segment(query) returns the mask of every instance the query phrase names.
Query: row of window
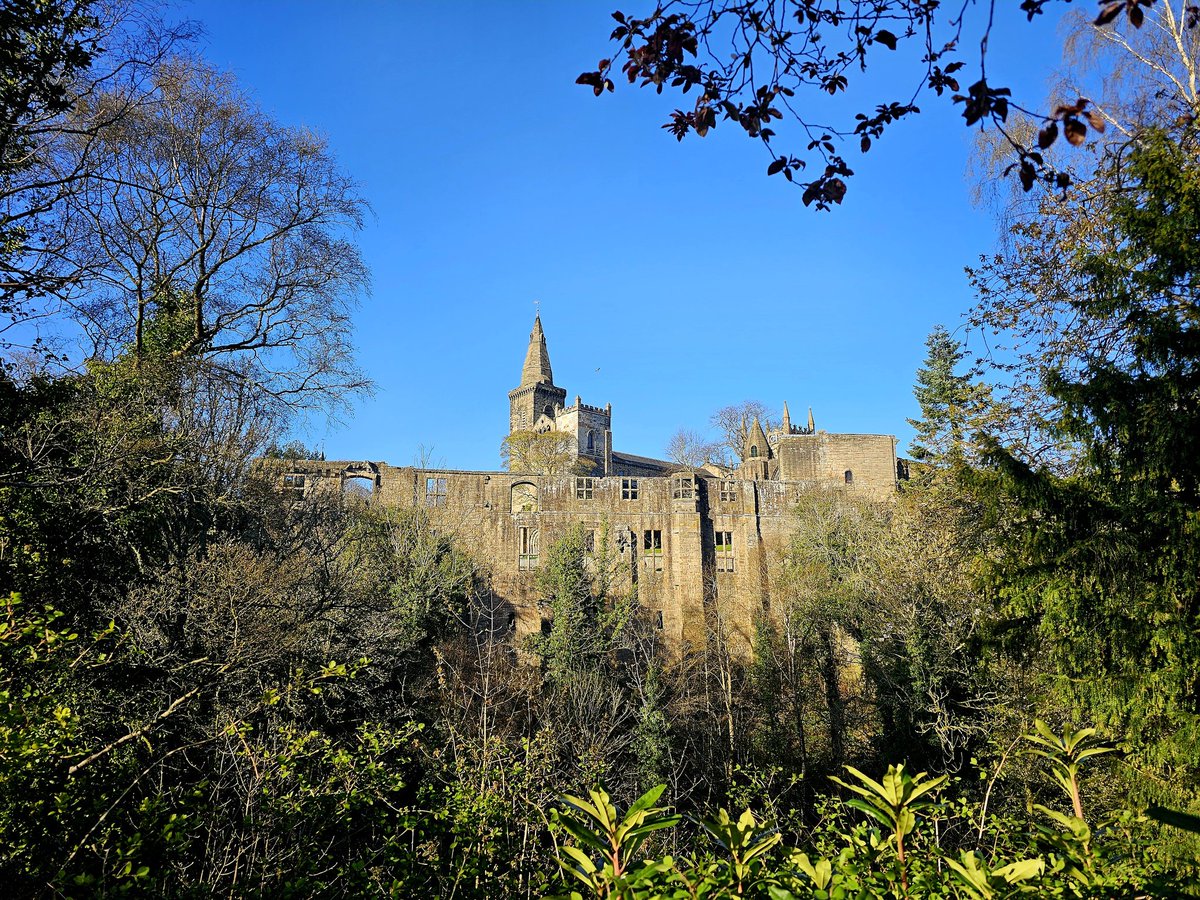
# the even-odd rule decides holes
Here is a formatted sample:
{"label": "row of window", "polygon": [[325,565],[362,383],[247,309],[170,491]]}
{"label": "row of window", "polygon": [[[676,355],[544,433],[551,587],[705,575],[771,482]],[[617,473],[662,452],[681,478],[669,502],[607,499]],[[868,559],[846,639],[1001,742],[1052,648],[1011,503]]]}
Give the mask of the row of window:
{"label": "row of window", "polygon": [[[512,512],[535,512],[538,508],[537,487],[531,483],[523,482],[512,486]],[[427,477],[426,482],[425,505],[429,507],[444,507],[447,502],[447,479],[442,477]],[[672,500],[690,500],[695,498],[695,482],[691,476],[674,476],[672,480]],[[580,476],[574,479],[575,497],[579,500],[594,500],[597,478]],[[621,478],[621,501],[637,501],[639,497],[639,484],[637,478]],[[720,481],[718,495],[721,502],[731,502],[737,499],[737,481]],[[302,493],[304,482],[304,475],[286,475],[285,486]],[[855,479],[851,470],[845,470],[844,475],[845,484],[852,484]]]}
{"label": "row of window", "polygon": [[[518,571],[531,571],[537,567],[540,553],[540,532],[537,526],[518,526]],[[642,562],[648,570],[659,572],[663,571],[663,538],[661,529],[644,529],[642,535]],[[717,572],[734,572],[734,548],[732,531],[717,529],[713,532]],[[595,552],[596,530],[587,530],[584,537],[584,551],[590,555]]]}
{"label": "row of window", "polygon": [[[672,499],[681,500],[694,499],[696,489],[694,479],[690,476],[674,476],[672,480]],[[575,499],[588,500],[593,499],[597,478],[579,476],[575,478]],[[635,501],[639,499],[639,480],[635,478],[621,478],[621,500],[626,501]],[[724,502],[736,501],[737,497],[737,481],[721,481],[719,489],[719,499]]]}

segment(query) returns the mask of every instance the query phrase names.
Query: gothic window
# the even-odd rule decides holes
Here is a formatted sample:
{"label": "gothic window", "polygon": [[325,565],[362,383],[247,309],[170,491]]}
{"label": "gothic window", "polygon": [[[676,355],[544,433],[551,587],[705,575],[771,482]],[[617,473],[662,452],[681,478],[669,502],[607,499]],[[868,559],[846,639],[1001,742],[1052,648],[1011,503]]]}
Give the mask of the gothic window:
{"label": "gothic window", "polygon": [[436,477],[426,477],[426,495],[425,502],[427,507],[442,507],[446,506],[447,500],[447,479]]}
{"label": "gothic window", "polygon": [[634,478],[622,478],[622,491],[621,500],[634,501],[638,500],[638,479]]}
{"label": "gothic window", "polygon": [[536,526],[519,526],[518,531],[518,567],[520,571],[530,571],[537,568],[539,554],[539,532]]}
{"label": "gothic window", "polygon": [[590,477],[575,477],[575,483],[576,499],[587,500],[593,500],[594,486],[595,479]]}
{"label": "gothic window", "polygon": [[596,545],[596,529],[586,529],[583,535],[584,552],[588,554],[594,554]]}
{"label": "gothic window", "polygon": [[689,500],[694,498],[695,489],[694,480],[691,475],[673,476],[672,483],[672,498],[678,500]]}
{"label": "gothic window", "polygon": [[655,571],[663,571],[663,555],[662,534],[661,530],[645,530],[643,536],[643,556],[646,566]]}
{"label": "gothic window", "polygon": [[587,435],[586,448],[588,452],[594,451],[595,448],[594,433],[593,431],[589,430]]}
{"label": "gothic window", "polygon": [[757,458],[759,455],[759,450],[757,445],[752,445],[750,449],[750,458]]}
{"label": "gothic window", "polygon": [[735,481],[722,481],[719,490],[719,499],[722,501],[735,501],[737,498],[737,486]]}
{"label": "gothic window", "polygon": [[543,409],[543,414],[549,418],[553,418],[553,410],[550,405],[546,405]]}
{"label": "gothic window", "polygon": [[656,626],[658,630],[664,630],[664,615],[662,610],[658,610],[656,616]]}
{"label": "gothic window", "polygon": [[853,472],[850,470],[845,470],[844,475],[844,480],[846,484],[853,484],[854,480]]}
{"label": "gothic window", "polygon": [[538,491],[536,485],[526,482],[514,484],[511,489],[511,513],[538,512]]}
{"label": "gothic window", "polygon": [[733,538],[732,531],[724,530],[715,530],[714,537],[716,560],[716,571],[721,572],[734,572]]}

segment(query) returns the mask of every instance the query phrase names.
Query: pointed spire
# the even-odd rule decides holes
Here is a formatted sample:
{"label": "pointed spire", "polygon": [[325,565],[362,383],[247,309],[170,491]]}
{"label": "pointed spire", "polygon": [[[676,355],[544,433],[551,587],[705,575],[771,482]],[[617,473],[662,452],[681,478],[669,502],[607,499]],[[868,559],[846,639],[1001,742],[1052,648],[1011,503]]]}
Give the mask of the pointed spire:
{"label": "pointed spire", "polygon": [[808,412],[808,426],[809,433],[815,433],[815,424],[813,414],[811,407],[809,407]]}
{"label": "pointed spire", "polygon": [[535,317],[535,321],[532,330],[522,372],[521,387],[531,386],[540,383],[553,384],[552,371],[545,337],[540,319],[540,312]]}
{"label": "pointed spire", "polygon": [[781,424],[781,430],[784,435],[790,435],[792,432],[792,428],[788,406],[786,401],[784,400]]}
{"label": "pointed spire", "polygon": [[743,458],[748,459],[760,457],[765,458],[769,456],[770,450],[766,435],[757,417],[755,417],[746,439]]}

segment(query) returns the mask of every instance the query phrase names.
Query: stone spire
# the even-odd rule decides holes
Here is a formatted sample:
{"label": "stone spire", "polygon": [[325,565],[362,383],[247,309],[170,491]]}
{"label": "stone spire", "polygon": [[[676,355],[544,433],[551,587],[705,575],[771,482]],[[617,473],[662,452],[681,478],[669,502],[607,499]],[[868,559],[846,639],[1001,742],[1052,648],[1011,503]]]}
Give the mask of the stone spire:
{"label": "stone spire", "polygon": [[766,458],[770,456],[770,450],[766,435],[757,417],[755,417],[747,437],[744,455],[743,459]]}
{"label": "stone spire", "polygon": [[811,406],[808,411],[808,429],[810,433],[815,433],[815,424],[813,414]]}
{"label": "stone spire", "polygon": [[790,435],[792,432],[792,427],[787,402],[784,400],[780,432],[785,435]]}
{"label": "stone spire", "polygon": [[524,363],[520,387],[526,387],[541,383],[553,385],[553,376],[545,337],[540,319],[540,312],[536,316]]}

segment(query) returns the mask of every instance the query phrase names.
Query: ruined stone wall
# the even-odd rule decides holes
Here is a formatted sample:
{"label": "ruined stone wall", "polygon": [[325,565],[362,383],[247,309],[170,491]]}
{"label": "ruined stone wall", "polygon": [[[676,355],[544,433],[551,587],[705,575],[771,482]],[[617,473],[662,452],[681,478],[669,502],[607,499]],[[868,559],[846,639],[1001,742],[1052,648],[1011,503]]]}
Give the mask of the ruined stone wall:
{"label": "ruined stone wall", "polygon": [[818,432],[812,435],[783,435],[774,451],[779,464],[773,475],[783,482],[810,481],[833,484],[848,484],[863,494],[881,497],[895,491],[896,477],[895,439],[888,435],[859,435]]}
{"label": "ruined stone wall", "polygon": [[[577,523],[592,531],[598,543],[606,537],[617,590],[636,590],[641,605],[662,629],[665,643],[679,651],[702,645],[719,616],[735,652],[750,652],[757,618],[781,607],[772,594],[771,556],[785,546],[797,523],[797,509],[803,497],[816,489],[859,494],[861,486],[846,486],[836,480],[768,481],[717,477],[697,472],[684,484],[677,477],[628,477],[535,476],[506,473],[424,469],[351,461],[275,463],[281,475],[305,473],[305,491],[341,491],[347,478],[367,470],[377,480],[374,503],[426,509],[433,527],[452,537],[489,573],[492,590],[509,608],[517,636],[538,632],[545,614],[536,587],[536,569],[549,547]],[[537,559],[522,558],[522,528],[536,533]],[[845,452],[835,460],[854,458]]]}

